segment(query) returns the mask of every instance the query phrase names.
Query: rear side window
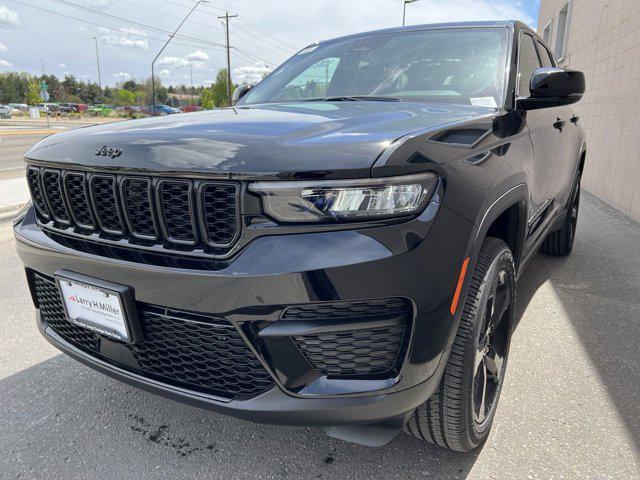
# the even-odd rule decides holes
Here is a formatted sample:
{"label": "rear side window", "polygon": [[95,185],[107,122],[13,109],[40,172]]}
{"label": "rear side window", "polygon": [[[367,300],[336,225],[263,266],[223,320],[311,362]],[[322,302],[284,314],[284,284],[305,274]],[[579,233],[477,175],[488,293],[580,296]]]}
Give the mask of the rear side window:
{"label": "rear side window", "polygon": [[532,36],[528,34],[522,34],[520,38],[519,63],[518,68],[518,96],[525,98],[530,96],[530,80],[535,70],[542,67],[536,50],[534,40]]}
{"label": "rear side window", "polygon": [[550,51],[539,42],[537,42],[538,50],[540,54],[542,62],[543,67],[552,67],[554,66],[554,62],[551,54]]}

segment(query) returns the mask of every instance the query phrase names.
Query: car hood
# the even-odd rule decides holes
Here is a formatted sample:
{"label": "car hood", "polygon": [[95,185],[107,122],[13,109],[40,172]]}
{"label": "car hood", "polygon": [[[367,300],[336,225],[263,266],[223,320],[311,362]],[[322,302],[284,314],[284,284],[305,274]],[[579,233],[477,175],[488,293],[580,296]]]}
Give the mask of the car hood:
{"label": "car hood", "polygon": [[[28,159],[85,167],[129,169],[133,171],[174,172],[197,172],[227,176],[274,176],[282,178],[315,174],[328,177],[345,177],[366,175],[378,156],[395,140],[411,133],[469,120],[493,112],[486,108],[461,105],[440,105],[410,102],[360,101],[339,102],[303,102],[241,107],[119,122],[77,129],[45,138],[25,153]],[[121,155],[99,155],[100,148],[105,154],[110,149],[121,149]]]}

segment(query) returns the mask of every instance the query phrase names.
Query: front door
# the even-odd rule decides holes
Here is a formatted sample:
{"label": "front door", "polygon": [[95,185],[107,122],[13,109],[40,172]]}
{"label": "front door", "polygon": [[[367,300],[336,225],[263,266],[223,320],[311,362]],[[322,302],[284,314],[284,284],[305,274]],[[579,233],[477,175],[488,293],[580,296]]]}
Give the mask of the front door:
{"label": "front door", "polygon": [[[529,128],[534,152],[534,159],[532,170],[529,174],[531,179],[530,188],[530,200],[529,221],[530,225],[535,224],[537,220],[552,204],[558,193],[558,177],[562,172],[565,152],[562,151],[562,136],[569,120],[563,118],[566,114],[566,109],[562,107],[526,111],[526,121]],[[530,95],[530,80],[535,70],[543,66],[533,36],[522,30],[519,40],[519,51],[517,93],[518,97],[525,98]]]}

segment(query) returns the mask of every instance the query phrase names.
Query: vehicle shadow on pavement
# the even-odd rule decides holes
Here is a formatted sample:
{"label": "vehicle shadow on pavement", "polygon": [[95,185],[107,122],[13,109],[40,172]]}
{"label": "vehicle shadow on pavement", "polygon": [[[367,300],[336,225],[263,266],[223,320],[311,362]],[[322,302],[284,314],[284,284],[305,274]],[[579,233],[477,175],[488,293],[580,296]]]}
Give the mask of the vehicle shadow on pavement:
{"label": "vehicle shadow on pavement", "polygon": [[144,392],[99,374],[63,355],[58,355],[0,381],[0,403],[4,407],[0,420],[0,451],[11,453],[0,460],[0,470],[10,478],[20,475],[27,478],[176,478],[178,471],[181,478],[404,478],[462,479],[467,477],[481,450],[463,455],[432,446],[404,434],[383,448],[369,448],[329,438],[319,429],[254,424],[181,404]]}
{"label": "vehicle shadow on pavement", "polygon": [[[635,451],[640,454],[640,302],[640,226],[590,194],[583,192],[583,203],[589,206],[581,209],[574,249],[569,258],[555,257],[538,254],[527,268],[518,285],[516,321],[517,326],[537,290],[548,281],[578,337],[600,381],[606,388],[608,394],[633,442]],[[593,420],[584,419],[598,424],[598,404],[593,404]],[[539,361],[554,362],[553,358],[544,358]],[[589,403],[590,399],[575,399]]]}

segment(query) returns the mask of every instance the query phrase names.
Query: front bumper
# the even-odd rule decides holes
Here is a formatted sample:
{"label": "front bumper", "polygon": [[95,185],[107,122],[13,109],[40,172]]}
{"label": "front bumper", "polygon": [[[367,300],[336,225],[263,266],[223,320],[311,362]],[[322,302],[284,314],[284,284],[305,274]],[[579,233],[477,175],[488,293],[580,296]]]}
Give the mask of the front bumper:
{"label": "front bumper", "polygon": [[312,303],[400,297],[411,303],[411,335],[399,372],[391,379],[350,380],[336,381],[315,375],[312,385],[304,385],[304,374],[294,381],[284,362],[274,367],[272,352],[252,348],[274,380],[276,387],[251,398],[221,398],[148,378],[76,348],[39,320],[40,329],[49,342],[74,358],[106,374],[155,393],[198,406],[258,422],[283,424],[333,426],[370,424],[403,419],[436,390],[455,321],[449,311],[460,265],[467,252],[472,224],[433,201],[423,215],[412,221],[387,227],[258,238],[225,266],[216,269],[171,267],[115,258],[73,248],[38,227],[32,208],[14,227],[19,254],[28,269],[50,277],[62,269],[133,287],[137,302],[193,312],[204,312],[225,319],[236,326],[277,324],[286,306]]}

